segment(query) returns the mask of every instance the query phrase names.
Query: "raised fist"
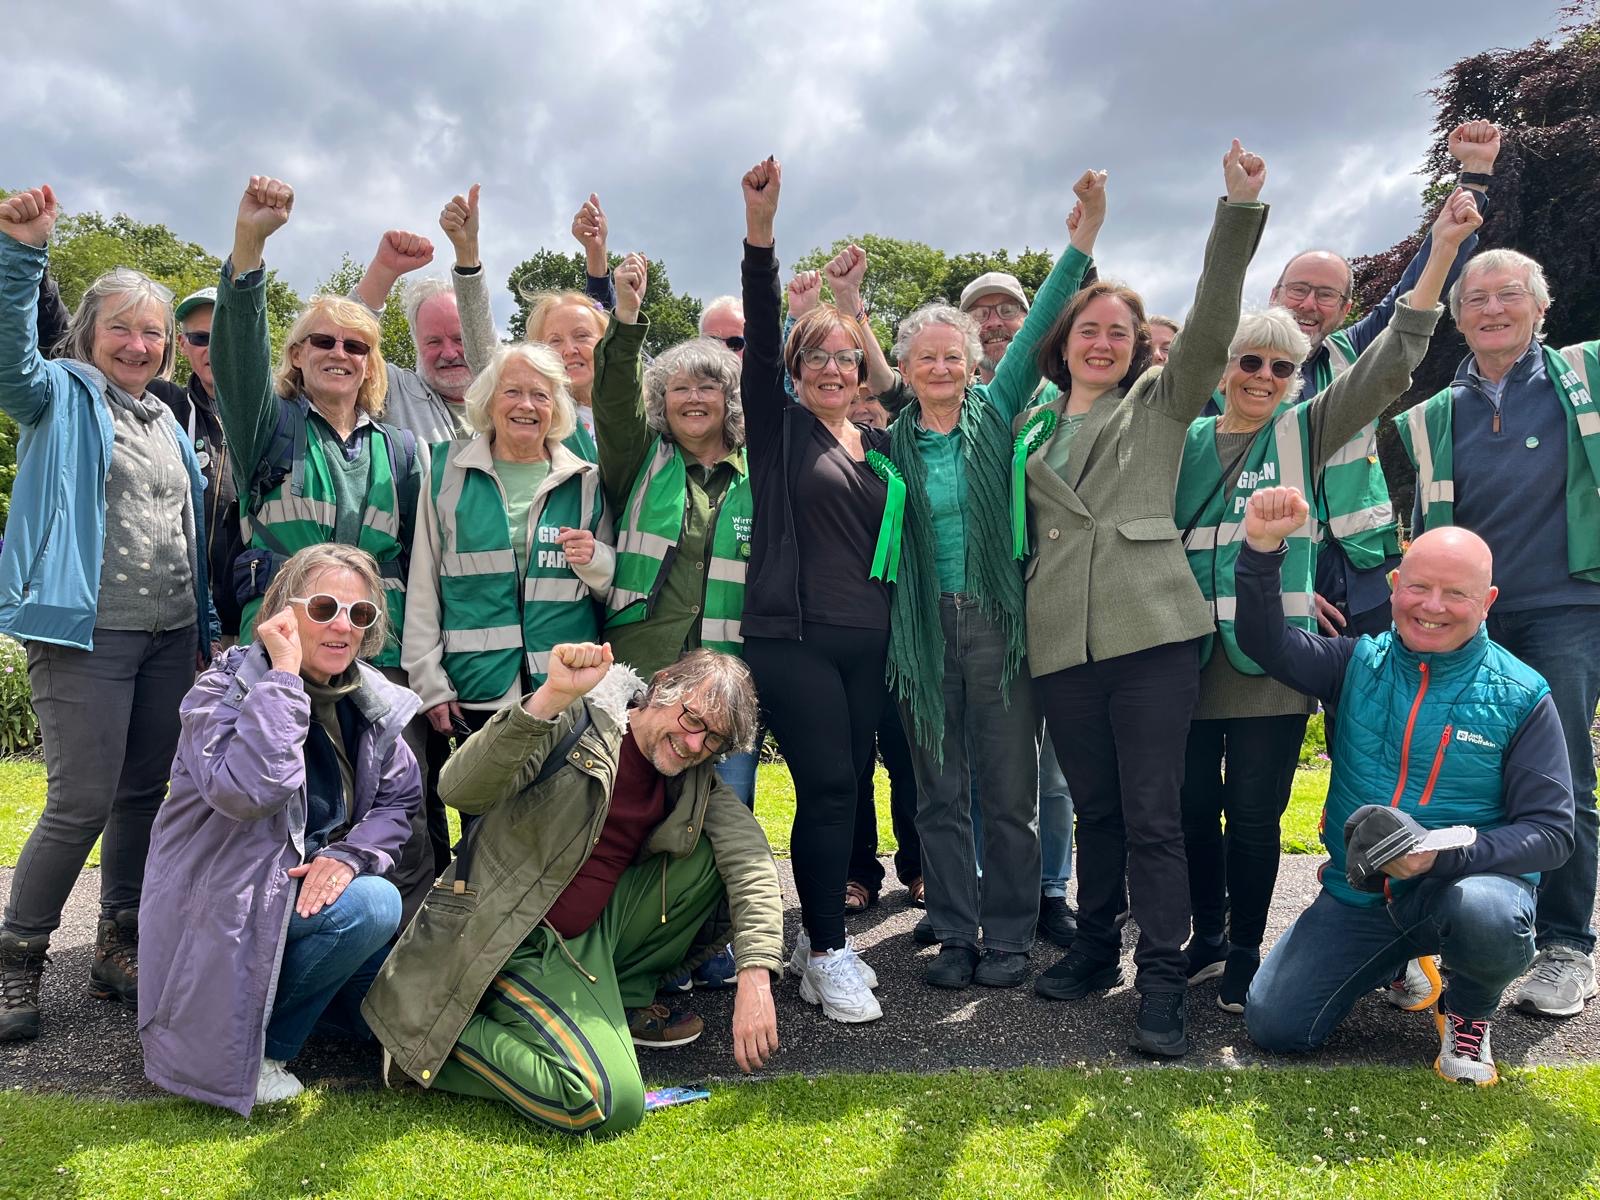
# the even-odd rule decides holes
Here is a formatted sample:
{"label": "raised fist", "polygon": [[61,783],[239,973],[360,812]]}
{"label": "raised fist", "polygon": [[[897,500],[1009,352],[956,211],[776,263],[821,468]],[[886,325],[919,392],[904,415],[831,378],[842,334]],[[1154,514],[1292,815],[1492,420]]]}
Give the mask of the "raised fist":
{"label": "raised fist", "polygon": [[1234,139],[1223,160],[1227,199],[1231,203],[1252,203],[1258,199],[1266,178],[1266,165],[1262,158],[1244,149],[1238,140]]}
{"label": "raised fist", "polygon": [[1500,131],[1494,123],[1486,120],[1475,120],[1462,123],[1451,132],[1448,141],[1449,153],[1460,163],[1463,170],[1472,172],[1491,173],[1501,148]]}
{"label": "raised fist", "polygon": [[623,324],[636,324],[646,294],[649,264],[643,254],[629,253],[614,270],[613,275],[616,297],[616,315]]}
{"label": "raised fist", "polygon": [[430,241],[418,234],[396,230],[389,230],[381,237],[374,260],[376,265],[398,276],[420,269],[430,264],[434,256],[434,248]]}
{"label": "raised fist", "polygon": [[798,319],[817,306],[821,298],[821,272],[812,270],[798,272],[787,286],[790,318]]}
{"label": "raised fist", "polygon": [[292,608],[286,606],[273,616],[256,624],[254,632],[268,654],[272,668],[292,674],[299,674],[302,658],[302,652],[298,620]]}
{"label": "raised fist", "polygon": [[582,245],[587,255],[597,251],[603,260],[607,249],[608,223],[597,194],[591,193],[588,199],[579,209],[573,219],[571,231],[576,240]]}
{"label": "raised fist", "polygon": [[746,209],[747,225],[766,232],[769,236],[778,206],[781,183],[781,166],[774,157],[769,157],[745,172],[741,184]]}
{"label": "raised fist", "polygon": [[604,678],[614,661],[611,644],[577,643],[563,643],[553,647],[549,655],[546,683],[553,691],[566,694],[570,701],[586,694]]}
{"label": "raised fist", "polygon": [[238,208],[236,227],[245,230],[263,240],[280,228],[288,221],[294,201],[293,189],[282,181],[266,176],[252,176],[245,189]]}
{"label": "raised fist", "polygon": [[37,247],[46,245],[59,215],[59,205],[49,184],[36,188],[17,192],[0,203],[0,231],[19,242]]}
{"label": "raised fist", "polygon": [[1264,553],[1275,551],[1287,537],[1306,523],[1309,517],[1309,506],[1301,492],[1293,487],[1271,487],[1256,490],[1249,498],[1245,520],[1245,536],[1251,548]]}
{"label": "raised fist", "polygon": [[1435,244],[1453,248],[1457,247],[1474,231],[1482,225],[1483,219],[1472,197],[1466,188],[1457,188],[1446,200],[1432,227],[1432,232]]}

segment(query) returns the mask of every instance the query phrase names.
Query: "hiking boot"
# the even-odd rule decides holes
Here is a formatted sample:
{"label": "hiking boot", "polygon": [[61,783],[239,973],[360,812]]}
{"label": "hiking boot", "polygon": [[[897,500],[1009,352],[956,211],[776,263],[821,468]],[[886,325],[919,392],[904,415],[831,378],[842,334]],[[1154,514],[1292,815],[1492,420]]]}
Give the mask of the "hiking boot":
{"label": "hiking boot", "polygon": [[1498,1082],[1498,1075],[1491,1051],[1490,1024],[1488,1020],[1469,1020],[1449,1012],[1441,1005],[1434,1015],[1442,1047],[1434,1065],[1437,1073],[1448,1081],[1482,1087],[1492,1086]]}
{"label": "hiking boot", "polygon": [[1385,997],[1391,1005],[1409,1012],[1420,1012],[1432,1007],[1438,1000],[1442,992],[1442,981],[1439,973],[1437,957],[1430,955],[1408,961],[1405,967],[1387,987]]}
{"label": "hiking boot", "polygon": [[1260,966],[1259,949],[1235,946],[1230,951],[1219,984],[1217,996],[1218,1006],[1224,1011],[1235,1014],[1243,1014],[1248,990]]}
{"label": "hiking boot", "polygon": [[1185,1055],[1189,1048],[1186,1031],[1185,991],[1156,991],[1142,994],[1136,1021],[1134,1047],[1148,1054],[1166,1057],[1175,1057]]}
{"label": "hiking boot", "polygon": [[1028,957],[1026,953],[1006,951],[997,949],[985,949],[974,975],[975,982],[982,986],[1000,988],[1019,986],[1026,977],[1028,969]]}
{"label": "hiking boot", "polygon": [[290,1100],[301,1094],[304,1088],[300,1080],[288,1069],[283,1061],[264,1057],[258,1077],[255,1099],[255,1104],[267,1104]]}
{"label": "hiking boot", "polygon": [[1224,970],[1230,947],[1226,938],[1209,939],[1196,934],[1183,949],[1187,959],[1186,973],[1189,985],[1194,985],[1220,976]]}
{"label": "hiking boot", "polygon": [[1065,898],[1041,894],[1037,934],[1063,949],[1069,949],[1078,932],[1076,914]]}
{"label": "hiking boot", "polygon": [[656,1050],[673,1048],[691,1043],[700,1037],[704,1030],[704,1021],[698,1015],[673,1008],[659,1002],[644,1007],[627,1009],[628,1029],[635,1048]]}
{"label": "hiking boot", "polygon": [[48,938],[43,936],[25,939],[7,931],[0,931],[0,1041],[35,1039],[39,1026],[39,991],[43,970],[48,961]]}
{"label": "hiking boot", "polygon": [[1541,950],[1534,961],[1530,976],[1519,991],[1515,1003],[1519,1009],[1539,1015],[1555,1017],[1573,1016],[1581,1012],[1586,1001],[1596,996],[1598,990],[1592,956],[1570,947],[1554,945]]}
{"label": "hiking boot", "polygon": [[1114,961],[1109,963],[1096,962],[1080,951],[1072,950],[1035,980],[1035,993],[1050,999],[1076,1000],[1087,996],[1091,992],[1105,990],[1122,983],[1120,964]]}
{"label": "hiking boot", "polygon": [[[811,945],[808,934],[802,925],[794,949],[787,964],[787,969],[798,978],[802,977],[811,955]],[[846,937],[845,949],[855,960],[857,969],[869,989],[877,989],[878,979],[872,967],[859,957],[851,939]]]}
{"label": "hiking boot", "polygon": [[964,989],[973,982],[975,969],[979,960],[978,950],[967,946],[947,943],[942,945],[937,956],[924,973],[924,982],[932,986],[949,989]]}
{"label": "hiking boot", "polygon": [[859,958],[847,948],[829,950],[819,957],[810,957],[800,981],[800,996],[807,1004],[820,1005],[826,1017],[844,1023],[862,1023],[880,1019],[883,1014],[881,1008],[858,968]]}
{"label": "hiking boot", "polygon": [[95,950],[86,991],[95,998],[115,1000],[137,1009],[138,985],[138,910],[131,909],[117,912],[113,918],[101,918],[98,924]]}

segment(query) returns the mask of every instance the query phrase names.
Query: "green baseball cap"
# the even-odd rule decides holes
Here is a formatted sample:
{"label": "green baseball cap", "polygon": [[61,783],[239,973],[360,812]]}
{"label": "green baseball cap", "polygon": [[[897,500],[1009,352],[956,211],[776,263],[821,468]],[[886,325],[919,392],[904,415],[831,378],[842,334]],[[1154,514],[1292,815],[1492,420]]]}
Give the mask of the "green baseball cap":
{"label": "green baseball cap", "polygon": [[204,305],[215,306],[217,299],[217,289],[214,285],[199,290],[188,296],[178,303],[175,310],[175,321],[181,323],[186,316],[195,309]]}

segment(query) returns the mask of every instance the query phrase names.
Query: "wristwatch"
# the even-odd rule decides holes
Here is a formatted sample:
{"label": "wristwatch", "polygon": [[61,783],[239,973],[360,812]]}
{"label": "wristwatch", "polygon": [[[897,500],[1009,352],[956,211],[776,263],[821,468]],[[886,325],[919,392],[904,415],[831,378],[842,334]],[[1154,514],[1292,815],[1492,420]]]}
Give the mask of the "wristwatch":
{"label": "wristwatch", "polygon": [[1462,171],[1458,175],[1459,182],[1464,185],[1474,185],[1482,187],[1488,187],[1493,176],[1491,173]]}

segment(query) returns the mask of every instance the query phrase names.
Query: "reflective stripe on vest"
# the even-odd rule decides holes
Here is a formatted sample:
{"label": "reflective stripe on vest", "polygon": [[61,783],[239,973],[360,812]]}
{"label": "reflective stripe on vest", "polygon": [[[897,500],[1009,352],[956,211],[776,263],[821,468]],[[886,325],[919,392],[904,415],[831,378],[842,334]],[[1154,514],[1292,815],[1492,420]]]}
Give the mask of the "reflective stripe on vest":
{"label": "reflective stripe on vest", "polygon": [[[1398,552],[1398,524],[1379,457],[1378,422],[1375,418],[1332,454],[1320,472],[1316,493],[1319,520],[1358,571],[1379,568],[1388,557]],[[1319,393],[1352,366],[1358,357],[1345,330],[1330,335],[1324,342],[1329,352],[1325,364],[1319,364],[1312,394],[1300,397],[1306,400]]]}

